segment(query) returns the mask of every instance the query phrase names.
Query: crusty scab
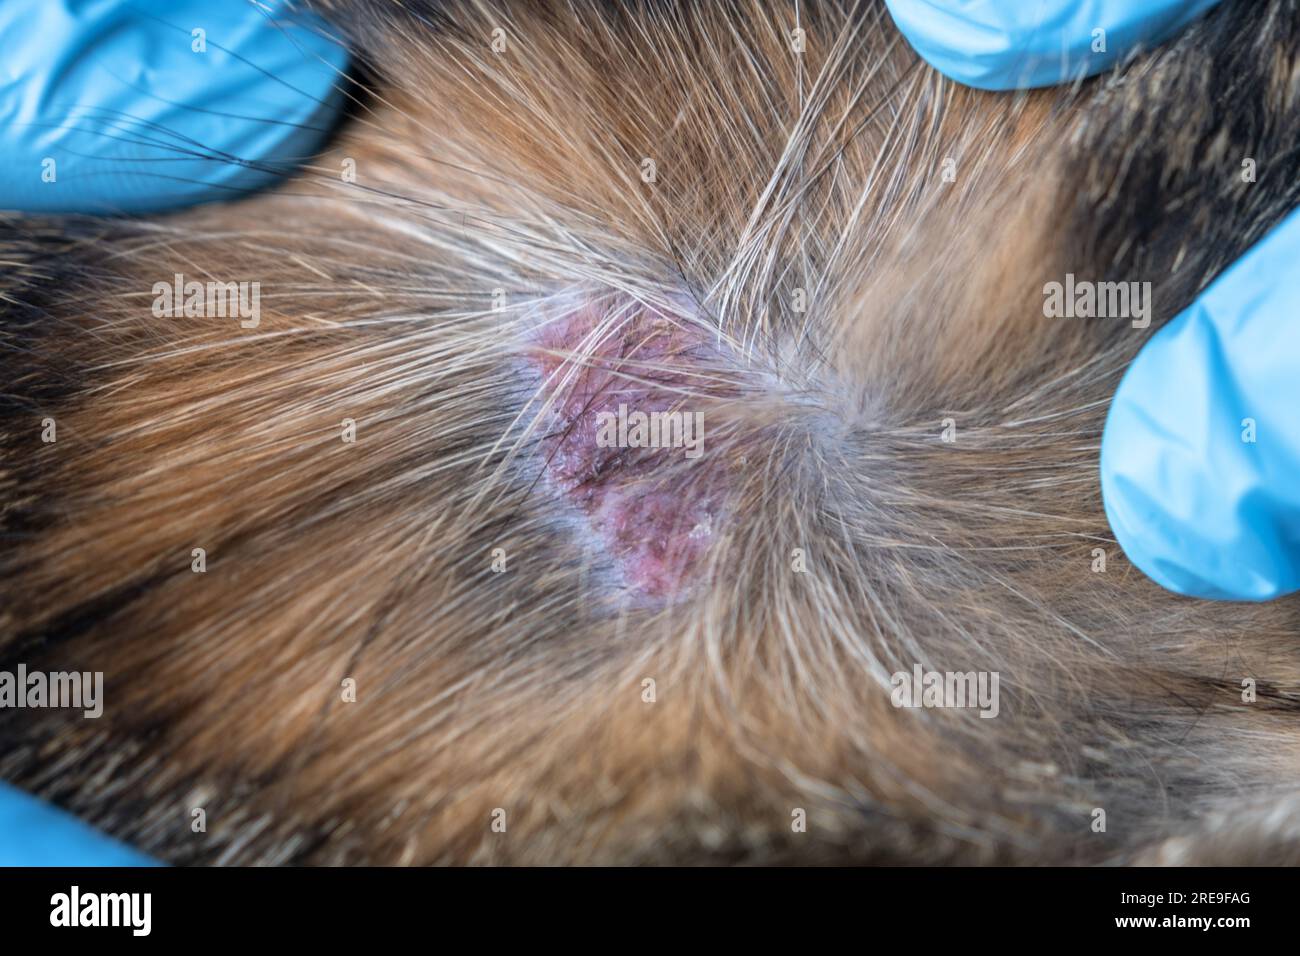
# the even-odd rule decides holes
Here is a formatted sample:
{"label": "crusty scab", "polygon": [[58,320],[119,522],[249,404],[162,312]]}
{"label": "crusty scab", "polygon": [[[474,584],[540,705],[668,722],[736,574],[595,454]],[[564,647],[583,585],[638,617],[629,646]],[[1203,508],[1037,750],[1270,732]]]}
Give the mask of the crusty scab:
{"label": "crusty scab", "polygon": [[528,358],[543,377],[543,436],[538,446],[545,474],[580,514],[600,548],[610,556],[626,586],[649,598],[670,601],[687,595],[707,574],[707,554],[719,535],[728,509],[730,462],[709,443],[710,418],[705,408],[735,396],[734,386],[718,376],[720,350],[686,306],[659,307],[620,295],[589,298],[537,331]]}

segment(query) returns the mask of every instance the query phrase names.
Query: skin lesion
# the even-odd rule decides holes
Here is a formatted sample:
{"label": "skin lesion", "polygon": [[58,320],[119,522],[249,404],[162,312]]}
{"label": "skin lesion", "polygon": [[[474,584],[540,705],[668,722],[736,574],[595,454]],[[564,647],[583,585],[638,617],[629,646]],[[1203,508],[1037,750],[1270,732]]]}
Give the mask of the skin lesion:
{"label": "skin lesion", "polygon": [[742,374],[737,364],[724,360],[715,332],[681,300],[673,307],[658,307],[626,297],[594,294],[573,311],[541,326],[528,353],[541,381],[539,396],[543,434],[536,451],[547,478],[583,517],[598,547],[611,555],[625,584],[653,600],[671,600],[705,583],[705,554],[730,509],[730,456],[735,446],[735,403]]}

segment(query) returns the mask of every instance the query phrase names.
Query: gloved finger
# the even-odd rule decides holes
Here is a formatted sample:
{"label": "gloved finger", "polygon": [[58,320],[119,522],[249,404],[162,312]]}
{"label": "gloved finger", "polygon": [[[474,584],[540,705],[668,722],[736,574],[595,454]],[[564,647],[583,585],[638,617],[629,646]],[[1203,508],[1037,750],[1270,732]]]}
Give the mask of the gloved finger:
{"label": "gloved finger", "polygon": [[1047,86],[1070,81],[1108,69],[1138,44],[1155,45],[1170,37],[1220,1],[1216,0],[885,0],[897,25],[919,55],[943,74],[966,85],[990,91]]}
{"label": "gloved finger", "polygon": [[1107,517],[1119,543],[1133,564],[1167,589],[1196,597],[1263,601],[1300,589],[1300,358],[1300,269],[1300,211],[1293,213],[1211,285],[1196,302],[1151,338],[1127,372],[1110,407],[1101,450],[1101,484]]}
{"label": "gloved finger", "polygon": [[347,52],[302,16],[290,20],[278,1],[267,6],[232,0],[4,0],[0,10],[0,169],[0,208],[37,212],[137,213],[232,197],[278,180],[320,147],[343,109]]}
{"label": "gloved finger", "polygon": [[150,866],[159,864],[101,834],[70,816],[13,788],[0,784],[0,866]]}

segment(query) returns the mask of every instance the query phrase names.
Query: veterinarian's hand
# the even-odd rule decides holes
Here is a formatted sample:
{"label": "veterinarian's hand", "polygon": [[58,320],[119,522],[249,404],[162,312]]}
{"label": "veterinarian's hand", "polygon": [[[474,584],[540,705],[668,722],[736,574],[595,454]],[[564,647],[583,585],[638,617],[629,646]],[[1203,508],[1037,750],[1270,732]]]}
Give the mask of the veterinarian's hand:
{"label": "veterinarian's hand", "polygon": [[[1101,484],[1108,521],[1127,557],[1158,584],[1178,593],[1209,599],[1267,600],[1300,589],[1300,327],[1293,317],[1300,295],[1300,213],[1296,213],[1222,275],[1196,302],[1154,336],[1129,369],[1112,403],[1102,442]],[[900,28],[921,56],[952,79],[988,90],[1048,85],[1095,73],[1113,64],[1137,43],[1159,43],[1219,1],[1206,0],[886,0]]]}
{"label": "veterinarian's hand", "polygon": [[1163,41],[1219,2],[1215,0],[886,0],[896,24],[920,56],[945,75],[966,85],[986,90],[1003,90],[1054,85],[1094,74],[1110,67],[1138,44],[1152,45]]}
{"label": "veterinarian's hand", "polygon": [[1112,403],[1102,442],[1101,481],[1107,516],[1117,539],[1132,562],[1161,585],[1182,594],[1219,599],[1266,600],[1300,589],[1300,321],[1300,211],[1296,211],[1227,270],[1187,309],[1154,335],[1129,368]]}
{"label": "veterinarian's hand", "polygon": [[0,170],[0,208],[32,212],[139,213],[228,198],[278,180],[319,147],[341,111],[347,53],[314,21],[287,18],[278,0],[264,6],[229,0],[4,0],[0,9]]}
{"label": "veterinarian's hand", "polygon": [[124,866],[157,865],[154,861],[93,830],[74,818],[11,787],[0,782],[0,866]]}

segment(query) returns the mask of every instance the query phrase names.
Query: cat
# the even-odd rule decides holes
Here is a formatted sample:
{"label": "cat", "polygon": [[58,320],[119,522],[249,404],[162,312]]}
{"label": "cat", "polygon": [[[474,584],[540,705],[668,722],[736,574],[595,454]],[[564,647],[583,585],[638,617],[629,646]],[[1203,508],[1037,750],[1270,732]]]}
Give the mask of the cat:
{"label": "cat", "polygon": [[[1096,467],[1109,397],[1138,348],[1300,201],[1300,18],[1295,0],[1228,0],[1171,42],[1130,55],[1113,74],[1061,87],[996,95],[955,86],[913,53],[881,3],[327,2],[311,4],[354,54],[350,117],[328,148],[277,189],[229,202],[139,219],[5,216],[0,224],[0,668],[104,673],[102,718],[59,709],[0,709],[0,776],[173,864],[1300,863],[1300,603],[1219,604],[1167,594],[1127,562],[1104,519]],[[1149,283],[1150,324],[1048,313],[1044,288],[1076,281]],[[593,442],[594,429],[620,406],[699,422],[699,456],[667,442]],[[207,282],[257,290],[258,311],[213,308]],[[201,283],[190,310],[154,290]]]}

